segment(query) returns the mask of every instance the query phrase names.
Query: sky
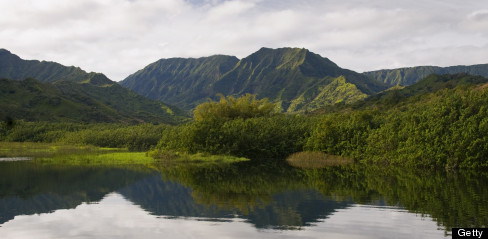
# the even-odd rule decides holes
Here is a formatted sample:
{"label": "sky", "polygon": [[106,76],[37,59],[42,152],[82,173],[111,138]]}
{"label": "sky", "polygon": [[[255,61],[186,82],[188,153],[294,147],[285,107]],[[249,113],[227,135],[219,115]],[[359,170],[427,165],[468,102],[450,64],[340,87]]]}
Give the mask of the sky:
{"label": "sky", "polygon": [[264,47],[274,48],[287,47],[305,48],[333,61],[341,67],[360,72],[423,65],[447,66],[481,64],[488,63],[488,5],[486,0],[274,0],[52,0],[0,0],[0,47],[8,50],[24,59],[53,61],[69,66],[78,66],[89,72],[102,72],[112,80],[119,81],[159,59],[177,57],[203,57],[217,54],[232,55],[243,58]]}

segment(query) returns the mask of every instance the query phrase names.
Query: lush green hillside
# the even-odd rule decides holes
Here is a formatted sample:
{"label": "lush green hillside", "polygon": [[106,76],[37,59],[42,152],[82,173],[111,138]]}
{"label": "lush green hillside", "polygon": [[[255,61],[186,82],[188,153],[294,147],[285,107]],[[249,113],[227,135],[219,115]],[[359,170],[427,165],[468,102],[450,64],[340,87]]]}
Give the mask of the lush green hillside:
{"label": "lush green hillside", "polygon": [[[247,93],[256,94],[258,98],[268,98],[272,101],[279,103],[284,111],[295,112],[343,101],[350,102],[378,92],[387,88],[385,84],[369,79],[363,75],[339,67],[331,61],[305,49],[291,48],[272,49],[263,48],[249,56],[240,60],[234,57],[226,56],[217,56],[195,59],[164,59],[152,64],[130,76],[121,82],[122,85],[150,98],[162,100],[185,109],[191,109],[210,98],[216,99],[218,93],[225,95],[243,95]],[[325,94],[328,92],[336,92],[333,94]]]}
{"label": "lush green hillside", "polygon": [[400,85],[410,85],[426,77],[431,74],[448,74],[467,73],[473,75],[477,75],[481,76],[488,77],[488,64],[479,64],[481,65],[461,66],[442,67],[432,66],[422,66],[407,68],[403,68],[387,70],[381,70],[362,73],[371,79],[383,82],[391,86]]}
{"label": "lush green hillside", "polygon": [[351,104],[343,104],[327,105],[310,112],[311,115],[316,115],[327,114],[333,112],[349,112],[352,110],[386,110],[397,107],[404,107],[422,101],[424,96],[442,90],[447,90],[457,88],[469,88],[478,85],[481,87],[488,82],[488,78],[480,76],[475,76],[464,73],[460,73],[458,74],[450,74],[440,75],[432,74],[413,84],[408,86],[395,86],[384,91],[371,96],[368,96]]}
{"label": "lush green hillside", "polygon": [[0,104],[3,110],[0,114],[0,119],[10,118],[15,119],[22,119],[30,121],[59,121],[82,122],[118,122],[122,123],[139,122],[169,123],[173,124],[185,119],[186,116],[184,112],[176,108],[157,101],[150,100],[123,87],[99,73],[88,73],[76,67],[67,67],[57,63],[32,60],[24,60],[4,49],[0,49],[0,73],[1,85]]}
{"label": "lush green hillside", "polygon": [[21,119],[29,121],[45,121],[58,122],[62,121],[77,122],[116,122],[127,123],[144,122],[175,123],[181,118],[182,114],[179,110],[159,102],[147,99],[122,87],[114,82],[104,82],[110,84],[93,84],[89,81],[82,82],[58,81],[46,84],[30,78],[20,81],[4,79],[0,80],[0,106],[2,110],[0,114],[0,119]]}
{"label": "lush green hillside", "polygon": [[95,76],[97,73],[88,73],[77,67],[72,66],[68,67],[62,65],[54,62],[50,62],[33,60],[24,60],[4,49],[0,49],[0,77],[3,78],[17,80],[22,80],[28,78],[34,78],[42,82],[53,82],[59,80],[66,80],[78,82],[86,80]]}
{"label": "lush green hillside", "polygon": [[175,105],[187,110],[193,108],[207,98],[216,94],[212,86],[222,75],[232,69],[238,61],[236,57],[220,55],[205,57],[196,59],[192,58],[188,59],[179,58],[163,59],[153,63],[133,74],[119,84],[149,98],[166,102],[170,104]]}
{"label": "lush green hillside", "polygon": [[390,108],[399,105],[401,106],[411,104],[416,102],[422,100],[423,95],[436,92],[441,90],[452,89],[459,87],[471,87],[474,85],[478,85],[488,83],[488,79],[481,76],[474,76],[463,73],[451,75],[450,74],[440,75],[432,74],[412,85],[404,87],[400,86],[391,88],[388,90],[372,96],[361,102],[357,102],[353,107],[360,108],[368,108],[372,107],[377,108]]}

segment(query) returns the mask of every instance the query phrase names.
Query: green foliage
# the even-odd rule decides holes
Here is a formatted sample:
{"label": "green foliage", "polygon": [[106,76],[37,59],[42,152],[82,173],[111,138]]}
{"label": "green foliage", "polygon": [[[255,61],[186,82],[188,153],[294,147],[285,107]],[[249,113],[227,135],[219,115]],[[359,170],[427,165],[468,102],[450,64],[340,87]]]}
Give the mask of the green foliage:
{"label": "green foliage", "polygon": [[354,84],[347,82],[345,76],[341,76],[334,79],[328,84],[324,86],[317,88],[312,88],[306,91],[301,95],[293,100],[287,110],[289,112],[296,112],[312,111],[325,106],[340,104],[348,104],[363,100],[368,96],[359,90]]}
{"label": "green foliage", "polygon": [[486,126],[488,114],[486,106],[488,102],[488,91],[467,91],[460,89],[442,90],[428,97],[429,102],[413,104],[403,111],[391,110],[385,118],[385,122],[379,129],[372,131],[368,138],[368,144],[363,158],[368,161],[382,161],[413,166],[437,167],[442,166],[455,168],[460,167],[464,168],[469,167],[479,168],[488,166],[488,130]]}
{"label": "green foliage", "polygon": [[242,118],[238,118],[231,120],[215,119],[198,121],[185,125],[177,126],[166,130],[156,148],[163,150],[171,150],[192,153],[204,152],[214,154],[226,154],[241,157],[254,158],[282,158],[294,152],[300,151],[310,130],[311,122],[306,117],[277,115],[272,117]]}
{"label": "green foliage", "polygon": [[269,102],[266,98],[259,100],[256,99],[256,95],[246,94],[247,95],[236,98],[232,96],[226,97],[220,94],[220,100],[217,102],[210,100],[210,101],[197,106],[194,111],[194,121],[214,120],[218,119],[227,120],[241,118],[245,119],[249,118],[258,117],[270,116],[276,108],[276,105]]}
{"label": "green foliage", "polygon": [[18,121],[14,127],[5,127],[6,123],[0,124],[0,141],[19,142],[45,142],[49,143],[53,142],[71,144],[92,145],[101,147],[122,148],[126,148],[132,151],[146,151],[152,146],[156,145],[160,138],[163,131],[170,126],[164,125],[142,124],[130,126],[118,124],[91,124],[59,123],[37,122],[30,122]]}
{"label": "green foliage", "polygon": [[[233,98],[222,98],[221,102],[210,102],[196,108],[207,114],[195,113],[196,122],[171,128],[165,131],[156,149],[194,153],[203,152],[213,154],[226,154],[251,158],[284,158],[293,153],[303,151],[320,151],[328,154],[348,157],[364,163],[393,164],[411,167],[482,168],[488,167],[488,109],[488,94],[487,79],[480,77],[474,77],[461,74],[452,76],[432,76],[420,82],[416,85],[390,91],[361,105],[345,105],[342,111],[311,117],[284,115],[267,116],[251,118],[248,114],[239,114],[240,110],[229,110],[232,102],[238,102]],[[247,96],[244,106],[253,100]],[[399,101],[394,100],[399,97]]]}
{"label": "green foliage", "polygon": [[[487,78],[462,75],[431,76],[421,81],[415,85],[387,92],[362,104],[362,108],[356,109],[349,113],[345,109],[340,113],[324,115],[308,140],[306,149],[326,152],[326,153],[353,157],[363,162],[395,164],[414,167],[481,168],[488,167],[488,142],[486,125],[488,97],[486,86]],[[370,111],[371,107],[379,110]]]}
{"label": "green foliage", "polygon": [[375,118],[374,116],[376,112],[363,111],[361,112],[354,112],[346,114],[336,114],[326,115],[319,118],[319,122],[312,133],[305,146],[305,150],[320,151],[330,154],[337,155],[355,157],[360,157],[367,142],[368,135],[372,130],[380,127],[379,119]]}

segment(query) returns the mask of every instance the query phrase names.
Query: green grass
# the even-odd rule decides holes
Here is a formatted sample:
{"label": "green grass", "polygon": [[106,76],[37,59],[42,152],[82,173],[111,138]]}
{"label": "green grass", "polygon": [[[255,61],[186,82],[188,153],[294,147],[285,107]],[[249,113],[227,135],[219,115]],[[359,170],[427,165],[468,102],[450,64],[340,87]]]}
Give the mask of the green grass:
{"label": "green grass", "polygon": [[170,164],[207,163],[231,163],[249,160],[249,159],[230,156],[201,154],[160,153],[156,157],[154,152],[150,153],[142,152],[130,152],[126,149],[120,148],[101,148],[93,146],[82,146],[46,143],[18,142],[0,142],[0,157],[32,157],[34,163],[38,163],[42,165],[66,165],[89,166],[132,165],[142,165],[150,167],[156,164],[166,165]]}
{"label": "green grass", "polygon": [[47,164],[89,165],[105,165],[128,164],[148,164],[154,162],[155,160],[146,156],[146,153],[142,152],[128,152],[127,149],[119,148],[103,148],[87,145],[72,145],[45,143],[20,142],[0,142],[0,157],[33,157],[36,163]]}
{"label": "green grass", "polygon": [[91,154],[74,154],[70,155],[58,156],[46,158],[38,158],[34,161],[41,164],[52,164],[75,165],[99,166],[106,165],[133,165],[137,164],[144,165],[148,165],[156,161],[152,158],[145,155],[147,154],[143,152],[115,152],[111,153]]}
{"label": "green grass", "polygon": [[126,149],[114,148],[99,148],[94,146],[86,145],[68,145],[64,144],[44,143],[22,142],[0,142],[0,157],[25,157],[42,158],[58,156],[77,154],[98,154],[103,153],[123,151],[127,151]]}

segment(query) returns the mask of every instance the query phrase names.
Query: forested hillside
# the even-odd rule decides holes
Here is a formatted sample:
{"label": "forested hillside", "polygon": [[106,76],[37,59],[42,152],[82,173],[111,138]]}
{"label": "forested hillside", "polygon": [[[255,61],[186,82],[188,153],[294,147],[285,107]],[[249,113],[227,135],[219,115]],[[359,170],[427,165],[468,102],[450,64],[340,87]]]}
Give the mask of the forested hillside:
{"label": "forested hillside", "polygon": [[4,79],[0,79],[0,106],[2,110],[0,114],[0,119],[7,119],[33,121],[66,122],[83,122],[88,123],[107,122],[134,123],[147,122],[176,124],[180,120],[185,118],[183,113],[177,109],[156,101],[149,100],[120,86],[114,82],[105,82],[105,84],[85,82],[57,81],[53,83],[44,83],[31,78],[19,81]]}
{"label": "forested hillside", "polygon": [[160,60],[133,74],[121,82],[122,85],[150,98],[161,100],[185,109],[192,109],[209,98],[217,100],[217,94],[239,96],[249,93],[254,94],[259,98],[267,98],[271,101],[279,104],[283,111],[294,112],[304,111],[339,102],[350,103],[383,90],[387,88],[385,84],[372,80],[358,73],[341,68],[328,59],[313,53],[305,49],[293,48],[285,48],[275,49],[263,48],[249,56],[240,60],[230,56],[217,56],[195,59],[187,59],[177,58]]}
{"label": "forested hillside", "polygon": [[0,116],[1,120],[10,119],[17,120],[57,122],[61,121],[76,122],[112,122],[127,123],[146,122],[175,124],[187,118],[186,114],[181,110],[158,101],[150,100],[136,93],[121,86],[100,73],[88,73],[76,67],[67,67],[57,63],[32,60],[24,60],[6,50],[0,50],[0,105],[2,109]]}

